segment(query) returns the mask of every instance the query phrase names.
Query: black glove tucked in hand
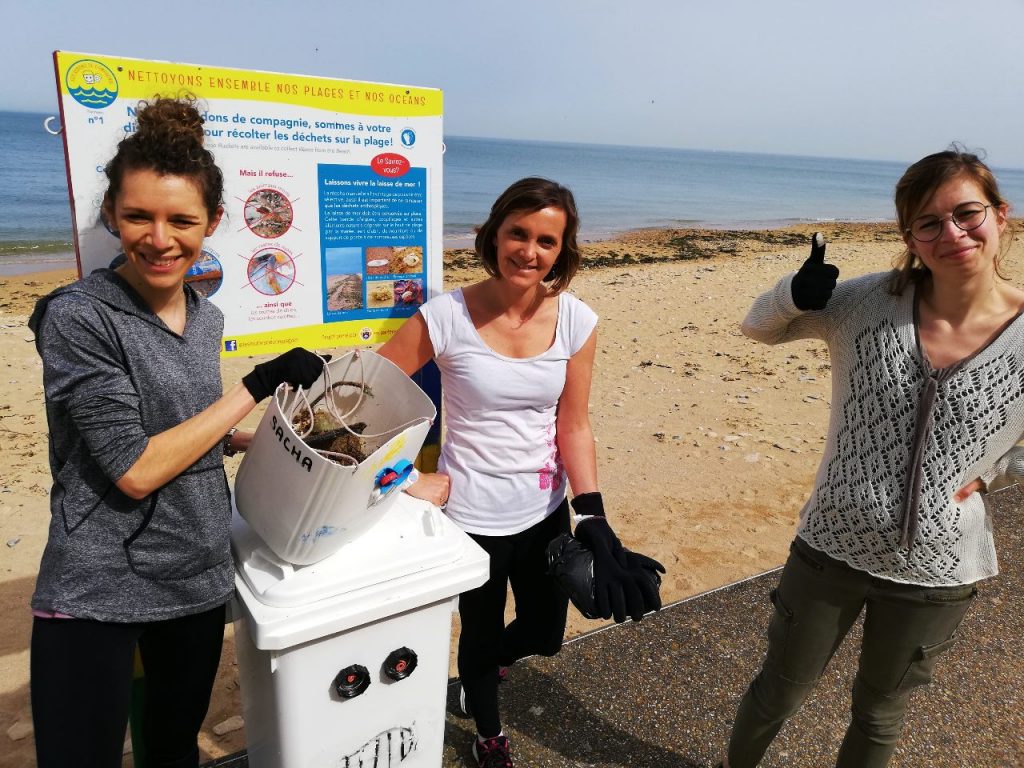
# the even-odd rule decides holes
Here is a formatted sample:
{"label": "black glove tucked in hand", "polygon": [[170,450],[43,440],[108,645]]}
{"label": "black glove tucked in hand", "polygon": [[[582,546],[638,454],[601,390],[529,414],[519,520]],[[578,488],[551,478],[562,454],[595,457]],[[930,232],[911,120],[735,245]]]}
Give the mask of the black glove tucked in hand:
{"label": "black glove tucked in hand", "polygon": [[[602,617],[596,603],[594,585],[594,553],[569,533],[562,533],[549,543],[546,552],[549,573],[583,616],[590,619],[609,618],[607,613]],[[627,551],[626,556],[631,563],[630,572],[638,577],[645,604],[645,613],[660,609],[661,603],[659,591],[661,582],[659,571],[664,572],[663,567],[653,559]]]}
{"label": "black glove tucked in hand", "polygon": [[309,388],[323,372],[324,362],[330,360],[330,355],[319,356],[301,347],[296,347],[267,362],[256,365],[250,373],[243,377],[242,382],[257,403],[269,396],[283,383]]}
{"label": "black glove tucked in hand", "polygon": [[613,618],[618,623],[625,621],[627,615],[635,621],[640,621],[646,612],[659,609],[661,605],[657,582],[643,569],[665,572],[664,567],[655,560],[629,551],[624,548],[605,518],[601,493],[591,492],[573,497],[572,505],[577,515],[589,517],[576,525],[575,537],[593,553],[593,573],[595,606],[599,618]]}
{"label": "black glove tucked in hand", "polygon": [[825,263],[825,238],[820,232],[813,235],[811,253],[794,277],[791,284],[791,293],[793,301],[797,308],[803,311],[824,309],[828,302],[836,285],[840,270],[834,265]]}

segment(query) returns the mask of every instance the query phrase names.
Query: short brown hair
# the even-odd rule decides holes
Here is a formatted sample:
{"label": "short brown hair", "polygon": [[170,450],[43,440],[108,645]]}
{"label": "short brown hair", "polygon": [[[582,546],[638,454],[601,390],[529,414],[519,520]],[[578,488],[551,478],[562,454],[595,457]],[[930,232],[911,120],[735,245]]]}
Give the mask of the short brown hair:
{"label": "short brown hair", "polygon": [[528,177],[515,182],[504,191],[493,204],[488,219],[476,232],[475,249],[487,274],[493,277],[499,277],[495,239],[501,225],[510,214],[517,212],[536,212],[548,207],[562,210],[566,216],[566,223],[562,238],[562,247],[554,265],[543,280],[552,282],[551,288],[555,293],[565,290],[578,270],[581,260],[577,242],[579,219],[573,194],[569,189],[553,181],[538,177]]}
{"label": "short brown hair", "polygon": [[[894,196],[899,231],[905,240],[911,224],[939,188],[948,181],[958,178],[965,178],[976,183],[987,198],[987,203],[997,207],[1004,207],[1008,203],[1000,193],[996,179],[989,167],[975,154],[954,143],[949,150],[929,155],[909,166],[896,185]],[[891,288],[893,293],[900,295],[909,283],[917,283],[926,278],[930,271],[907,246],[895,262],[896,271]],[[1006,277],[999,270],[1001,260],[1013,239],[1011,230],[995,260],[996,273],[1001,277]]]}

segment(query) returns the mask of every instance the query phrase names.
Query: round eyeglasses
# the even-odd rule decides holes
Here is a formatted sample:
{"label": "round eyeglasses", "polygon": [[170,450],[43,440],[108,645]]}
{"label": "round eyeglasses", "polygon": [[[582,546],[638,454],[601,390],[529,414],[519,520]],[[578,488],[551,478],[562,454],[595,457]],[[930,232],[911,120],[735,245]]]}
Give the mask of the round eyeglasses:
{"label": "round eyeglasses", "polygon": [[940,236],[945,221],[952,221],[954,225],[963,231],[970,231],[979,227],[986,221],[988,209],[993,205],[984,205],[978,202],[967,202],[956,207],[949,217],[942,218],[930,215],[921,216],[914,220],[906,231],[916,240],[920,242],[932,242]]}

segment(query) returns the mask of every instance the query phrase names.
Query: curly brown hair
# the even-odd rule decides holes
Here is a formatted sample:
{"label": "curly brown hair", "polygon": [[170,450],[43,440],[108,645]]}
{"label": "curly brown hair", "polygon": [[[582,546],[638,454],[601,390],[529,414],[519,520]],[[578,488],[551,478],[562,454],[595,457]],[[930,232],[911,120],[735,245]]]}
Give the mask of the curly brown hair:
{"label": "curly brown hair", "polygon": [[193,179],[201,193],[208,214],[212,220],[223,203],[223,173],[216,164],[212,153],[204,147],[203,118],[198,109],[196,99],[190,96],[172,98],[156,96],[152,101],[140,101],[136,112],[137,130],[120,141],[114,156],[103,169],[109,181],[103,200],[103,211],[112,211],[114,203],[120,193],[125,174],[129,171],[147,169],[162,175],[184,176]]}
{"label": "curly brown hair", "polygon": [[549,207],[562,210],[566,216],[566,223],[562,239],[562,248],[556,261],[544,280],[552,281],[551,290],[557,293],[566,289],[579,268],[581,259],[577,242],[579,219],[573,194],[569,189],[553,181],[538,177],[527,177],[515,182],[504,191],[493,204],[487,221],[478,229],[475,240],[475,249],[487,274],[493,277],[500,277],[497,261],[496,235],[501,225],[510,214],[517,212],[533,213]]}

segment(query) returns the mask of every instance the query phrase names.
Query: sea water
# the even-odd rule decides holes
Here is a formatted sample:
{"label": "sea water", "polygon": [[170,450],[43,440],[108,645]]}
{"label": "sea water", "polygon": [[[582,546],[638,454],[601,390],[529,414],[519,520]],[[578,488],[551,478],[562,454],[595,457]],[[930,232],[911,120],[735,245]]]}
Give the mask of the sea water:
{"label": "sea water", "polygon": [[47,134],[43,124],[46,115],[0,112],[0,260],[13,251],[28,249],[47,252],[71,249],[71,221],[62,142],[60,137]]}
{"label": "sea water", "polygon": [[497,193],[522,175],[539,175],[554,179],[574,190],[585,238],[595,239],[628,229],[654,227],[767,228],[798,222],[833,221],[876,221],[894,218],[890,192],[905,166],[899,163],[673,149],[496,140],[473,138],[452,138],[445,142],[445,236],[449,239],[467,236],[485,216]]}
{"label": "sea water", "polygon": [[[573,190],[580,210],[583,239],[600,239],[616,232],[648,227],[769,228],[797,222],[894,221],[892,189],[908,163],[831,158],[475,138],[452,136],[445,138],[444,171],[444,237],[446,247],[471,244],[474,227],[483,222],[494,199],[509,184],[522,176],[539,175],[557,180]],[[71,227],[62,140],[43,129],[46,115],[0,112],[0,262],[45,260],[71,251]],[[999,169],[995,169],[1004,193],[1011,202],[1024,207],[1024,169]]]}

